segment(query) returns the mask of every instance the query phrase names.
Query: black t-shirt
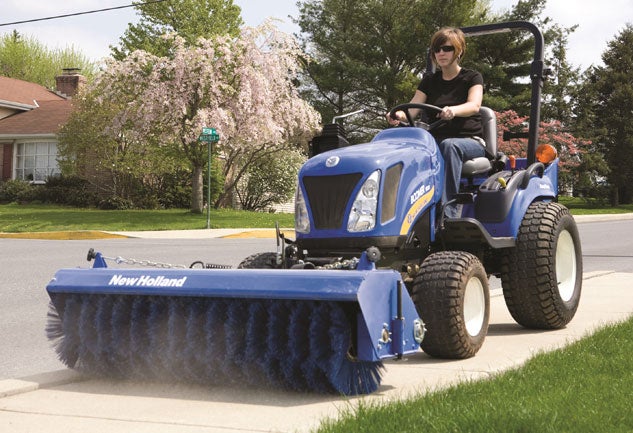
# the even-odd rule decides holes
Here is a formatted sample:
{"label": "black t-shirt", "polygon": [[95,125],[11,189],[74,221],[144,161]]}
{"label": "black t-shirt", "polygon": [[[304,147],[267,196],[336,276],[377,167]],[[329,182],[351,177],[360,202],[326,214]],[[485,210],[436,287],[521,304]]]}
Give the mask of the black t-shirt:
{"label": "black t-shirt", "polygon": [[[469,89],[473,86],[479,84],[483,86],[483,77],[479,72],[472,70],[462,68],[456,77],[449,81],[443,80],[440,69],[433,74],[425,75],[417,88],[427,95],[426,103],[441,107],[459,105],[467,102]],[[456,117],[445,124],[430,132],[440,141],[445,138],[454,137],[470,137],[483,135],[483,130],[480,116],[478,113],[469,117]],[[434,121],[438,113],[433,110],[426,110],[429,121]]]}

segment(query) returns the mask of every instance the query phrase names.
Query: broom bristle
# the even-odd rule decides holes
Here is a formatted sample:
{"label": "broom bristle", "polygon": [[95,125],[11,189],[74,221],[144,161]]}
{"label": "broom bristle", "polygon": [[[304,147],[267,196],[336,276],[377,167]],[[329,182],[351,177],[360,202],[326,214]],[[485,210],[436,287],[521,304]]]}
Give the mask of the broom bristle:
{"label": "broom bristle", "polygon": [[53,299],[46,330],[48,337],[54,344],[61,361],[88,374],[118,378],[181,381],[209,384],[245,383],[257,386],[273,386],[291,390],[352,395],[374,392],[380,384],[382,364],[378,362],[362,362],[353,360],[349,353],[352,342],[352,319],[340,303],[323,301],[308,301],[198,298],[194,297],[171,298],[158,296],[67,294]]}
{"label": "broom bristle", "polygon": [[183,357],[191,362],[185,363],[183,375],[187,381],[196,381],[200,374],[199,372],[204,370],[204,362],[205,364],[204,354],[200,346],[200,341],[204,341],[204,337],[203,333],[204,327],[204,305],[201,299],[193,299],[187,304],[186,317],[186,332],[183,343],[184,342]]}
{"label": "broom bristle", "polygon": [[246,365],[250,366],[245,374],[248,383],[255,385],[266,383],[266,363],[263,355],[266,351],[266,324],[268,320],[268,312],[271,307],[267,301],[262,301],[258,302],[249,302],[249,309],[248,320],[246,326],[246,331],[245,354],[244,361]]}

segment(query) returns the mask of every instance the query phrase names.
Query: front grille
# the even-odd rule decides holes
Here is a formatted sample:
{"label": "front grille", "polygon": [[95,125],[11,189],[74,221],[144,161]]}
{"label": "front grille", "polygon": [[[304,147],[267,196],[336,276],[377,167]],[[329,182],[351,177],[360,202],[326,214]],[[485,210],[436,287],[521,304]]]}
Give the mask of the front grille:
{"label": "front grille", "polygon": [[316,229],[338,229],[342,227],[346,207],[352,192],[362,177],[362,173],[354,173],[350,174],[329,176],[304,176],[303,181],[309,205],[312,212],[313,222]]}

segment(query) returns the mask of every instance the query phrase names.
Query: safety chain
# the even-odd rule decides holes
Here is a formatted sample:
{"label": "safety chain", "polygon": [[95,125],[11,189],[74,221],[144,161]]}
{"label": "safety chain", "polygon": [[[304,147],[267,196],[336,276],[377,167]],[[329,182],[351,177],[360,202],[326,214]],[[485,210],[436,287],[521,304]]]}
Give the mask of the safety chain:
{"label": "safety chain", "polygon": [[164,268],[187,268],[187,266],[178,264],[163,263],[159,262],[155,262],[148,260],[138,260],[130,258],[124,258],[120,256],[114,257],[101,256],[107,260],[111,260],[119,264],[133,265],[137,265],[149,267]]}

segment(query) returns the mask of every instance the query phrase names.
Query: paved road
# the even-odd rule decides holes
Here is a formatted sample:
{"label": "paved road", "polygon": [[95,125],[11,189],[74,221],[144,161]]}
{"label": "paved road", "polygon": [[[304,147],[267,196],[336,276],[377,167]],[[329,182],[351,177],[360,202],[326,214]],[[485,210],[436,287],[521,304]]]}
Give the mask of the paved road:
{"label": "paved road", "polygon": [[[88,380],[77,381],[77,376],[68,370],[23,380],[0,380],[0,426],[9,426],[11,431],[40,431],[45,425],[48,432],[83,432],[87,431],[138,432],[282,432],[307,431],[328,415],[333,417],[358,399],[240,388],[206,388],[189,386]],[[475,358],[458,361],[435,360],[421,353],[398,362],[388,361],[382,385],[377,393],[365,398],[372,400],[397,398],[467,378],[480,378],[520,364],[537,351],[555,348],[581,337],[608,322],[625,319],[633,313],[633,297],[630,280],[633,269],[633,220],[580,223],[585,269],[582,300],[577,315],[566,329],[545,332],[525,330],[514,323],[508,313],[498,289],[493,290],[490,331],[484,346]],[[15,257],[2,260],[2,273],[14,288],[8,296],[3,290],[0,300],[21,311],[13,317],[19,327],[29,329],[31,318],[35,313],[23,304],[45,302],[41,282],[51,277],[42,268],[69,267],[68,257],[62,257],[58,246],[28,241],[17,245],[0,239],[0,250],[7,251],[6,247],[15,248]],[[99,241],[100,248],[116,247],[115,255],[136,255],[149,250],[156,254],[154,260],[171,261],[182,258],[183,251],[192,252],[194,257],[209,257],[204,242],[150,240]],[[225,240],[213,245],[222,249],[222,258],[235,264],[249,248],[252,252],[269,250],[269,242],[260,240]],[[83,256],[90,241],[60,243],[71,250],[68,254]],[[35,279],[43,278],[32,293],[22,284],[32,274]],[[35,329],[21,334],[20,342],[35,337]],[[28,252],[49,250],[49,256],[43,258]],[[182,249],[175,259],[168,251],[176,246]],[[17,275],[13,269],[23,262],[27,265]],[[14,289],[20,285],[26,293],[20,297]],[[12,353],[21,351],[6,345]],[[4,323],[6,308],[1,311]],[[240,253],[233,258],[231,251]]]}
{"label": "paved road", "polygon": [[0,261],[2,284],[0,291],[0,365],[0,379],[14,378],[62,368],[62,364],[58,361],[44,333],[49,301],[44,288],[59,268],[91,266],[86,260],[88,249],[93,247],[105,255],[116,257],[120,256],[142,260],[151,260],[157,262],[188,265],[196,260],[235,266],[245,257],[256,252],[275,250],[274,239],[223,239],[211,238],[207,239],[119,239],[68,241],[13,239],[0,239]]}

